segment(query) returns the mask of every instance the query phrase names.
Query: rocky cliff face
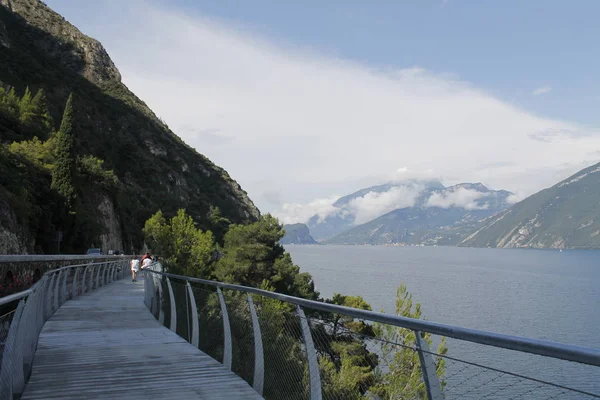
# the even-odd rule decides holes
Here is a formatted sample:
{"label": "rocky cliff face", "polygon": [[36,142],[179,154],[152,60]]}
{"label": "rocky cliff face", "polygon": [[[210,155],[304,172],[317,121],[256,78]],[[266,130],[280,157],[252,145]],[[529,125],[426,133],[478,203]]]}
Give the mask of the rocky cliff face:
{"label": "rocky cliff face", "polygon": [[[139,248],[142,244],[141,229],[145,220],[160,209],[167,215],[175,213],[178,208],[185,208],[205,230],[210,228],[209,216],[212,207],[218,207],[224,217],[235,223],[245,223],[257,220],[259,212],[240,185],[231,178],[227,172],[187,145],[178,137],[138,98],[121,81],[121,75],[101,43],[85,35],[39,0],[0,0],[0,83],[15,87],[21,95],[27,86],[34,91],[43,87],[48,99],[50,111],[55,121],[60,121],[66,99],[72,93],[75,100],[75,114],[74,131],[77,138],[77,151],[79,155],[92,155],[103,159],[105,168],[113,170],[119,181],[116,188],[104,190],[106,198],[89,202],[88,214],[98,214],[98,224],[104,228],[97,238],[109,246],[125,245]],[[19,133],[11,132],[11,141]],[[0,131],[0,142],[6,142]],[[5,230],[13,231],[3,224]]]}

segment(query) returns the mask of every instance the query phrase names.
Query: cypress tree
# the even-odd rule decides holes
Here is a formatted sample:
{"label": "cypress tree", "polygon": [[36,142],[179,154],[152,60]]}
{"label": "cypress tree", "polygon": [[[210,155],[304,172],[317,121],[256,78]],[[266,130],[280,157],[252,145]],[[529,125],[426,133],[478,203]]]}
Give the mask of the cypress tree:
{"label": "cypress tree", "polygon": [[74,185],[75,163],[75,158],[74,139],[72,129],[73,110],[72,105],[72,93],[68,99],[62,119],[61,126],[56,136],[55,159],[55,164],[52,176],[52,187],[64,197],[70,211],[74,206],[77,194]]}

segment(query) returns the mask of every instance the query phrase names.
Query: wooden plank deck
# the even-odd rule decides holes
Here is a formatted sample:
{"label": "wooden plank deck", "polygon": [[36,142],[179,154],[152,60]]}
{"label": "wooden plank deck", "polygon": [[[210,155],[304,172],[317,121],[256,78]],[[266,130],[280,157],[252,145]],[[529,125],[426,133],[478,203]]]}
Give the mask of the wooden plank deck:
{"label": "wooden plank deck", "polygon": [[32,373],[21,400],[46,399],[208,399],[262,399],[259,395],[243,380],[169,330],[161,326],[143,304],[143,280],[133,283],[126,279],[108,285],[64,304],[43,328],[34,360]]}

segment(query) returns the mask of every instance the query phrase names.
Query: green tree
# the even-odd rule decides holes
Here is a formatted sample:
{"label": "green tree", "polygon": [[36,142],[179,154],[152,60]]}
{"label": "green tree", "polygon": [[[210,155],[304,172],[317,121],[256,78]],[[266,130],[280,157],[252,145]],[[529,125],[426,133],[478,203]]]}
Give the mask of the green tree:
{"label": "green tree", "polygon": [[[378,383],[372,388],[372,392],[384,399],[426,399],[427,395],[425,386],[422,377],[421,367],[417,351],[413,350],[416,345],[416,336],[413,330],[381,324],[375,324],[374,328],[378,338],[382,339],[381,356],[390,370],[380,375]],[[413,304],[412,296],[407,290],[406,285],[402,284],[397,288],[396,303],[396,315],[420,320],[422,314],[420,303]],[[442,337],[437,350],[437,354],[442,355],[436,357],[436,371],[443,387],[443,377],[445,370],[445,359],[441,356],[447,353],[446,340]],[[432,342],[430,333],[425,333],[423,337],[431,346]],[[398,343],[404,346],[399,346],[392,343]]]}
{"label": "green tree", "polygon": [[9,147],[9,151],[13,154],[23,157],[30,161],[34,165],[47,171],[51,170],[53,166],[53,142],[51,141],[42,142],[36,135],[31,140],[18,142],[13,142]]}
{"label": "green tree", "polygon": [[[342,314],[332,313],[326,313],[321,317],[327,324],[313,324],[314,336],[320,339],[315,342],[319,356],[319,363],[323,384],[323,389],[327,397],[348,399],[359,398],[366,393],[375,381],[375,369],[378,364],[378,356],[368,350],[364,338],[375,334],[371,325]],[[365,310],[371,310],[371,306],[360,296],[348,296],[336,293],[333,297],[324,301],[328,303]]]}
{"label": "green tree", "polygon": [[315,290],[311,275],[307,273],[300,273],[298,266],[293,264],[291,257],[278,242],[284,235],[282,224],[269,214],[260,217],[257,222],[246,225],[231,225],[224,238],[223,257],[218,261],[215,273],[217,279],[222,281],[255,287],[259,287],[265,280],[278,292],[311,299],[317,299],[319,294]]}
{"label": "green tree", "polygon": [[73,119],[73,97],[71,94],[67,101],[61,124],[60,131],[56,134],[55,155],[55,165],[52,174],[52,188],[54,189],[64,197],[68,208],[72,210],[75,204],[77,193],[74,185],[75,165],[75,147],[72,129]]}
{"label": "green tree", "polygon": [[19,102],[19,118],[21,122],[28,117],[34,113],[32,105],[32,98],[31,93],[28,86],[24,94],[21,98]]}
{"label": "green tree", "polygon": [[52,133],[54,129],[54,123],[47,106],[47,101],[43,89],[39,89],[34,97],[31,99],[29,107],[25,109],[21,108],[21,114],[20,118],[25,130],[44,139],[49,137]]}
{"label": "green tree", "polygon": [[215,240],[222,245],[223,243],[224,237],[232,221],[222,216],[221,210],[215,206],[211,206],[209,213],[209,225],[211,230],[215,236]]}
{"label": "green tree", "polygon": [[210,279],[212,275],[212,256],[214,252],[214,239],[211,231],[204,232],[196,227],[192,218],[182,209],[168,222],[160,210],[146,221],[143,232],[147,242],[154,253],[160,255],[166,269],[170,272],[183,275]]}
{"label": "green tree", "polygon": [[17,120],[19,116],[20,100],[13,87],[9,87],[8,89],[0,88],[0,108],[1,112],[10,118]]}
{"label": "green tree", "polygon": [[106,170],[104,167],[104,160],[91,155],[86,155],[77,159],[78,172],[82,175],[87,175],[98,183],[100,183],[107,187],[114,186],[119,182],[113,170]]}

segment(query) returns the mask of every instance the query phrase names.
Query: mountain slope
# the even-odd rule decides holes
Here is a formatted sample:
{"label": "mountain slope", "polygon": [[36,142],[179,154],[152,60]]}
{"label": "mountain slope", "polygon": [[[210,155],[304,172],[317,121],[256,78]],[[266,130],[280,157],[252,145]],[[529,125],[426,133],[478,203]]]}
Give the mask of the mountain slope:
{"label": "mountain slope", "polygon": [[[71,242],[69,251],[80,251],[94,243],[127,250],[142,248],[140,229],[147,218],[159,209],[171,215],[179,208],[185,208],[205,229],[210,227],[211,207],[218,207],[224,217],[235,223],[254,221],[260,213],[243,190],[225,171],[184,143],[138,98],[122,83],[119,72],[100,43],[84,34],[38,0],[0,0],[0,81],[15,88],[21,95],[27,86],[34,92],[41,88],[45,91],[53,121],[59,121],[68,96],[73,92],[75,113],[74,126],[78,155],[92,155],[104,160],[105,169],[113,170],[119,181],[117,188],[105,189],[89,181],[89,187],[79,188],[86,215],[94,216],[97,226],[92,237],[82,238],[67,227],[54,226],[42,235],[21,228],[24,224],[34,225],[19,211],[12,192],[0,191],[0,216],[5,215],[4,232],[10,232],[26,245],[24,251],[51,252],[56,231],[62,229]],[[9,121],[0,120],[0,141],[7,143],[31,138],[12,128]]]}
{"label": "mountain slope", "polygon": [[460,246],[495,247],[507,248],[516,247],[545,248],[600,248],[600,163],[583,170],[555,185],[535,194],[488,220],[476,231],[461,242]]}
{"label": "mountain slope", "polygon": [[391,244],[395,243],[412,244],[428,244],[453,245],[459,242],[476,227],[479,221],[508,207],[512,193],[502,190],[497,191],[491,190],[480,183],[463,183],[448,187],[431,185],[420,187],[420,191],[413,199],[412,206],[399,208],[376,218],[366,223],[355,226],[325,241],[330,244]]}
{"label": "mountain slope", "polygon": [[318,244],[310,234],[309,228],[304,224],[299,223],[295,224],[284,225],[283,228],[285,231],[285,235],[280,241],[281,244]]}

